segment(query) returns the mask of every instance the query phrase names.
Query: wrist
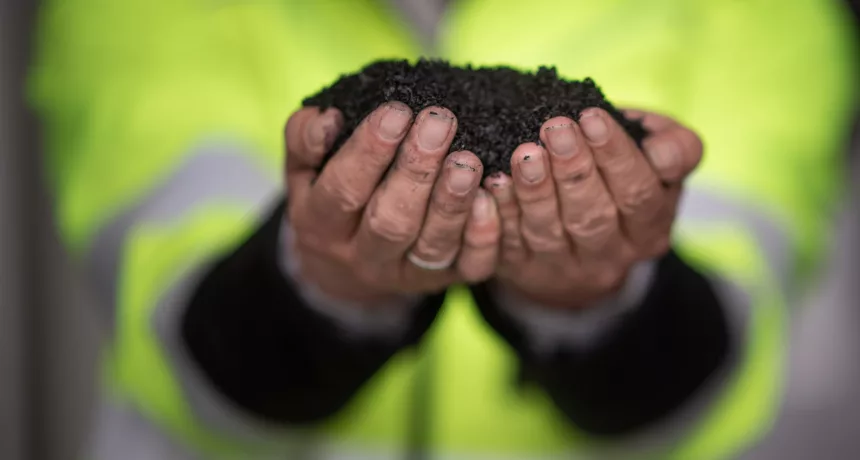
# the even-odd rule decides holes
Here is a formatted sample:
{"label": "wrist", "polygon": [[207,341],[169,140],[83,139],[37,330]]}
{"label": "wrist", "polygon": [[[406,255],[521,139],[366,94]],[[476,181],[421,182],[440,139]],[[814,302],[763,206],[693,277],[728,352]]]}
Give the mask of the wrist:
{"label": "wrist", "polygon": [[627,315],[637,310],[651,286],[655,270],[654,262],[642,262],[634,266],[620,289],[607,294],[587,296],[560,290],[551,292],[524,289],[509,281],[492,280],[488,285],[490,295],[503,312],[521,326],[531,348],[539,352],[548,352],[562,345],[581,349],[595,346],[608,336]]}
{"label": "wrist", "polygon": [[578,288],[541,289],[534,289],[522,286],[509,280],[495,280],[495,284],[499,286],[501,291],[526,304],[550,310],[564,310],[574,312],[586,311],[602,304],[601,300],[613,297],[621,288],[605,293],[584,292]]}
{"label": "wrist", "polygon": [[421,304],[422,296],[407,296],[384,292],[363,285],[344,269],[316,264],[314,260],[303,261],[295,247],[293,231],[288,222],[283,219],[278,249],[279,253],[279,264],[284,278],[293,285],[300,298],[304,301],[305,307],[333,321],[344,333],[362,336],[369,336],[393,338],[399,337],[405,332],[416,309]]}
{"label": "wrist", "polygon": [[[317,292],[317,296],[325,299],[330,302],[347,303],[359,308],[369,310],[375,310],[400,303],[399,301],[409,296],[375,288],[362,283],[353,276],[347,273],[337,273],[337,270],[320,270],[319,273],[301,268],[298,273],[288,273],[289,278],[303,289],[310,286]],[[300,260],[300,255],[296,254],[294,258],[296,261]]]}
{"label": "wrist", "polygon": [[610,304],[621,303],[627,305],[634,305],[640,303],[650,288],[656,267],[656,260],[646,260],[634,264],[617,285],[610,289],[598,290],[588,286],[579,285],[550,288],[543,286],[537,287],[525,286],[510,279],[499,278],[493,281],[498,286],[515,297],[531,305],[552,310],[565,310],[573,312],[580,312],[598,309]]}

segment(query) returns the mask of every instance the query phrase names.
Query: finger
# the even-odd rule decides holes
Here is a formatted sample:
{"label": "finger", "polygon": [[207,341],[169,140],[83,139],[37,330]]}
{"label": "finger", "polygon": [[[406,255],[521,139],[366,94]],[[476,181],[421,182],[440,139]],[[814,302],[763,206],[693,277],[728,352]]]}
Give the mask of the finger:
{"label": "finger", "polygon": [[552,168],[552,174],[557,192],[563,226],[572,241],[577,257],[585,264],[592,264],[597,259],[607,259],[624,243],[619,226],[616,206],[596,167],[593,154],[577,125],[567,117],[556,117],[544,123],[541,133],[541,141],[547,146]]}
{"label": "finger", "polygon": [[481,282],[489,278],[494,274],[499,254],[499,243],[501,235],[501,227],[496,203],[492,196],[484,189],[478,189],[477,194],[473,202],[472,207],[463,237],[463,245],[457,263],[457,269],[465,282],[472,284]]}
{"label": "finger", "polygon": [[377,109],[364,119],[347,141],[329,161],[315,182],[309,198],[308,210],[316,227],[316,231],[332,237],[345,238],[352,234],[366,206],[384,173],[388,169],[411,122],[412,112],[406,105],[398,102],[390,102]]}
{"label": "finger", "polygon": [[603,109],[591,108],[583,112],[579,124],[586,140],[594,155],[595,162],[621,215],[621,223],[623,231],[633,242],[638,244],[651,236],[650,224],[655,218],[662,204],[664,191],[659,179],[646,158],[640,151],[633,141],[613,119]]}
{"label": "finger", "polygon": [[325,155],[332,147],[336,138],[343,126],[343,117],[341,112],[333,107],[321,112],[318,107],[308,107],[295,112],[288,120],[284,130],[285,144],[287,152],[286,157],[288,170],[302,167],[316,169],[322,161]]}
{"label": "finger", "polygon": [[295,222],[293,216],[301,214],[302,204],[306,204],[311,185],[316,175],[316,169],[324,156],[331,148],[337,135],[343,127],[343,121],[342,114],[337,109],[331,108],[323,112],[313,106],[296,112],[289,118],[284,130],[285,159],[286,159],[285,183],[291,221]]}
{"label": "finger", "polygon": [[570,247],[562,227],[555,187],[551,177],[549,160],[544,149],[536,144],[529,143],[518,146],[511,157],[514,189],[521,214],[520,226],[524,242],[536,258],[555,259],[570,257]]}
{"label": "finger", "polygon": [[703,153],[703,145],[701,139],[691,130],[675,123],[673,126],[660,132],[656,132],[644,140],[643,149],[657,175],[664,183],[673,184],[683,181],[700,163]]}
{"label": "finger", "polygon": [[635,119],[640,120],[644,128],[650,133],[660,132],[678,125],[676,121],[670,117],[657,113],[634,109],[628,109],[623,111],[623,114],[629,119]]}
{"label": "finger", "polygon": [[466,223],[469,216],[473,201],[479,186],[483,171],[481,162],[473,153],[465,151],[451,153],[446,160],[444,170],[434,189],[418,239],[410,250],[412,256],[432,265],[441,266],[451,265],[459,252]]}
{"label": "finger", "polygon": [[437,107],[432,107],[422,111],[399,150],[394,166],[379,186],[365,212],[356,236],[360,257],[372,264],[384,261],[401,261],[407,249],[416,241],[427,211],[428,202],[456,130],[456,118],[449,110]]}
{"label": "finger", "polygon": [[663,256],[669,251],[671,244],[673,223],[674,224],[683,190],[682,186],[678,184],[671,184],[666,189],[666,199],[655,222],[655,230],[653,238],[644,247],[639,250],[640,259],[655,259]]}
{"label": "finger", "polygon": [[493,197],[496,203],[502,231],[501,239],[500,260],[505,267],[512,267],[525,261],[528,254],[520,230],[520,211],[514,191],[513,180],[508,176],[502,173],[497,173],[488,177],[483,184]]}

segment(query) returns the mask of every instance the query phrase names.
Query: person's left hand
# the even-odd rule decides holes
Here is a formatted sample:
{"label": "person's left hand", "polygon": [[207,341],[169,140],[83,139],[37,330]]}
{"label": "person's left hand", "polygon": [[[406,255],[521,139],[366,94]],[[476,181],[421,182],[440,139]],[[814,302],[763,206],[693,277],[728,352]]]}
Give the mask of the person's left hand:
{"label": "person's left hand", "polygon": [[511,157],[512,177],[497,173],[485,179],[485,186],[497,200],[503,228],[501,257],[497,281],[533,302],[564,308],[583,308],[615,293],[623,284],[632,265],[637,262],[656,258],[666,253],[670,246],[670,234],[685,177],[696,167],[702,157],[702,143],[695,133],[667,117],[643,112],[626,112],[627,116],[641,119],[650,133],[640,150],[619,124],[603,110],[594,108],[584,111],[578,123],[566,117],[556,117],[544,123],[539,134],[542,145],[532,143],[520,145]]}

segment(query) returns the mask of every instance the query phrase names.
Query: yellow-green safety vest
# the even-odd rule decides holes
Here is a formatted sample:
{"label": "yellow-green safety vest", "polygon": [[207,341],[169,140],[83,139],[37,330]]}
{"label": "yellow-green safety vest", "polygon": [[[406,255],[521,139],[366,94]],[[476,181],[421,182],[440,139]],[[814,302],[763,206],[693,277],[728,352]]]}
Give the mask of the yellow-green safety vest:
{"label": "yellow-green safety vest", "polygon": [[[577,458],[605,445],[568,424],[538,387],[518,390],[510,384],[517,362],[512,350],[479,317],[466,290],[454,288],[420,352],[404,351],[395,356],[336,417],[317,427],[272,427],[260,441],[214,426],[192,408],[194,395],[181,383],[170,348],[154,330],[155,309],[180,278],[238,244],[260,221],[247,202],[222,190],[179,205],[169,217],[133,219],[142,204],[163,191],[167,181],[209,145],[231,145],[264,180],[279,184],[283,161],[282,125],[302,99],[338,77],[378,58],[413,58],[429,53],[462,64],[505,64],[527,69],[553,64],[567,78],[593,77],[616,105],[656,110],[672,116],[700,132],[706,146],[705,160],[690,182],[722,210],[699,206],[699,217],[678,223],[674,245],[689,264],[741,287],[749,301],[741,357],[700,416],[654,456],[679,460],[725,458],[746,448],[765,433],[778,412],[790,288],[821,252],[828,212],[840,188],[839,161],[857,83],[851,27],[837,0],[773,1],[602,0],[460,0],[450,3],[435,50],[422,50],[406,26],[384,2],[365,0],[55,0],[43,2],[30,88],[31,99],[45,123],[48,178],[56,197],[56,216],[66,244],[83,262],[100,257],[98,236],[124,218],[123,231],[112,247],[116,258],[113,273],[105,273],[114,330],[103,360],[104,378],[112,398],[125,404],[179,445],[210,459],[267,458],[273,452],[299,459],[300,446],[315,438],[346,452],[399,452],[407,447],[412,381],[431,365],[432,401],[427,437],[433,454],[455,458]],[[770,252],[761,229],[775,228],[786,243]]]}

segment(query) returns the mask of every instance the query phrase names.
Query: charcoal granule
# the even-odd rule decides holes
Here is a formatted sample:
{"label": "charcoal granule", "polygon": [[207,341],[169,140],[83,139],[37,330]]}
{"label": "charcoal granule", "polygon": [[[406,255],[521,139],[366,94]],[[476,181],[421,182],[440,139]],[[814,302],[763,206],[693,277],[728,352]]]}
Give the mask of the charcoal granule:
{"label": "charcoal granule", "polygon": [[343,112],[344,128],[325,159],[330,158],[365,117],[381,104],[390,101],[399,101],[406,104],[416,113],[429,106],[442,106],[452,111],[458,117],[458,129],[449,151],[470,150],[483,162],[485,176],[500,171],[510,174],[510,159],[515,148],[522,143],[539,141],[539,130],[542,123],[556,116],[568,116],[577,121],[585,108],[601,107],[620,123],[629,135],[640,145],[647,133],[639,120],[628,119],[607,100],[593,80],[573,81],[560,78],[554,67],[540,67],[535,73],[523,72],[507,67],[456,67],[444,61],[422,59],[413,64],[405,60],[383,60],[369,64],[359,72],[342,76],[330,86],[303,101],[303,106],[334,107]]}

